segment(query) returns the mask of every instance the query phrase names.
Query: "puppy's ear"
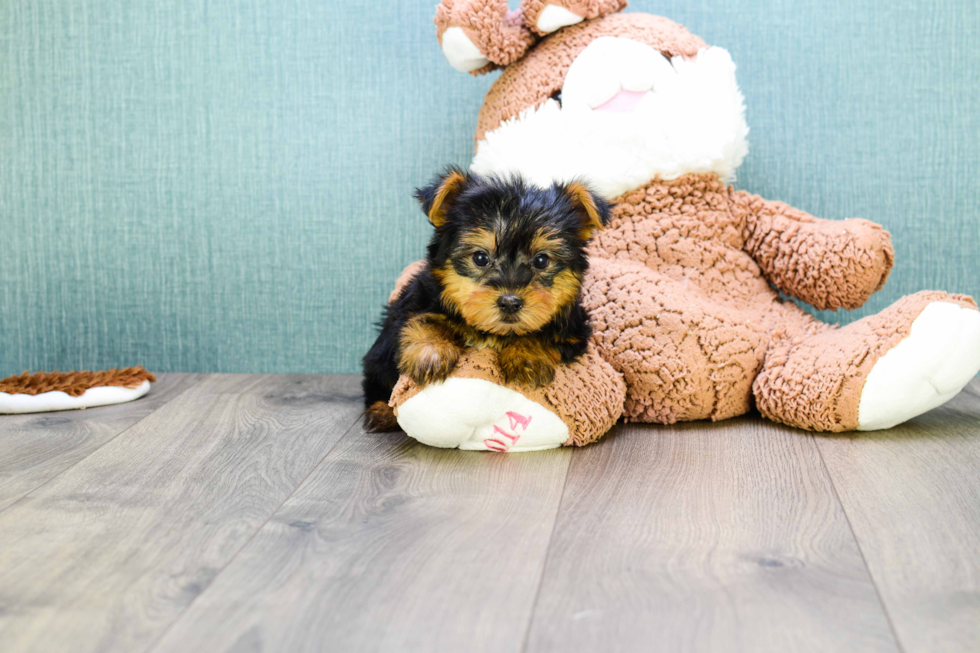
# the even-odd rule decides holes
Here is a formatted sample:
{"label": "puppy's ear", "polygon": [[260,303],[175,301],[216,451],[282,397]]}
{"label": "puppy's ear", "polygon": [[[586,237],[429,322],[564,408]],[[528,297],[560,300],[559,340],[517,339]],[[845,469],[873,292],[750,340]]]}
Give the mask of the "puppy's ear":
{"label": "puppy's ear", "polygon": [[446,223],[449,210],[468,181],[468,176],[458,168],[452,167],[430,185],[416,190],[415,197],[420,203],[429,220],[436,228],[440,228]]}
{"label": "puppy's ear", "polygon": [[571,200],[573,207],[579,212],[582,222],[579,234],[584,241],[592,238],[594,232],[608,225],[610,218],[611,205],[600,196],[594,193],[584,184],[580,182],[572,182],[565,187],[565,192]]}

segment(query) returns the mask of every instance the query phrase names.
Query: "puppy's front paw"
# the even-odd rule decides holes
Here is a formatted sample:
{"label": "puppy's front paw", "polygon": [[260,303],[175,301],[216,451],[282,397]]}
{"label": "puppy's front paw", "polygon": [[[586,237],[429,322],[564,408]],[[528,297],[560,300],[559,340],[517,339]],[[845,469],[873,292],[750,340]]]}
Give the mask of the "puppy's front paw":
{"label": "puppy's front paw", "polygon": [[462,352],[459,346],[453,340],[443,315],[421,314],[408,321],[401,334],[398,366],[400,373],[407,375],[419,386],[423,387],[430,383],[445,380],[455,368]]}
{"label": "puppy's front paw", "polygon": [[367,408],[364,421],[365,431],[375,433],[397,431],[399,428],[395,414],[392,408],[384,401],[377,401]]}
{"label": "puppy's front paw", "polygon": [[560,359],[559,355],[553,349],[543,346],[512,345],[501,350],[498,355],[498,360],[505,382],[537,387],[550,384],[554,379],[556,367]]}
{"label": "puppy's front paw", "polygon": [[452,343],[446,342],[427,341],[411,343],[402,350],[399,366],[400,372],[409,376],[418,386],[423,387],[431,383],[446,380],[456,367],[460,354],[459,348]]}

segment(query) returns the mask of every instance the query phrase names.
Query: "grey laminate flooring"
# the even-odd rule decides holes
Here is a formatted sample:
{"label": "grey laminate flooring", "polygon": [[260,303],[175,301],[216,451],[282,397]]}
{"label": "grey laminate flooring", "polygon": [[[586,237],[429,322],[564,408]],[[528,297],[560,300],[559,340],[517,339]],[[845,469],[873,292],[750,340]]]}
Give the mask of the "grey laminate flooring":
{"label": "grey laminate flooring", "polygon": [[0,652],[459,651],[843,651],[980,652],[980,379],[947,405],[894,430],[869,434],[817,436],[753,418],[666,427],[627,425],[585,449],[507,455],[430,449],[399,434],[373,435],[361,431],[358,376],[163,375],[151,394],[132,404],[48,415],[0,416]]}

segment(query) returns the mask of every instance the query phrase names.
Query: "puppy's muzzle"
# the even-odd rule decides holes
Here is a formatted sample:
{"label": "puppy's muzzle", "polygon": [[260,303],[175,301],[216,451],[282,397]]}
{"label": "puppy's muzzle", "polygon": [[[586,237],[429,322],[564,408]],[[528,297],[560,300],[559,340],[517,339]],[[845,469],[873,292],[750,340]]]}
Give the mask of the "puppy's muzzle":
{"label": "puppy's muzzle", "polygon": [[524,304],[523,300],[519,296],[512,294],[503,294],[497,300],[497,306],[505,315],[514,315],[522,309]]}

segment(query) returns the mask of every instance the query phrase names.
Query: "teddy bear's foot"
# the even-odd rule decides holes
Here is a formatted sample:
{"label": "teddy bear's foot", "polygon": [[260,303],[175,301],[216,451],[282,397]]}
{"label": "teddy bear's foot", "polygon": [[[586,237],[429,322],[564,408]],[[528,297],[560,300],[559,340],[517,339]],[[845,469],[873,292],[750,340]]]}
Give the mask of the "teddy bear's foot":
{"label": "teddy bear's foot", "polygon": [[975,309],[948,302],[933,302],[927,306],[912,323],[909,334],[876,362],[867,377],[859,402],[858,430],[874,430],[890,428],[941,405],[957,394],[980,370],[980,313]]}
{"label": "teddy bear's foot", "polygon": [[510,452],[533,451],[559,447],[569,439],[569,428],[555,413],[511,389],[483,379],[453,377],[444,382],[430,384],[398,407],[398,423],[406,433],[420,442],[434,447],[472,450]]}
{"label": "teddy bear's foot", "polygon": [[462,356],[454,374],[444,382],[419,387],[406,376],[401,377],[392,394],[391,403],[395,410],[399,424],[408,435],[423,443],[436,447],[505,452],[533,451],[563,446],[581,446],[595,441],[611,429],[621,415],[625,396],[625,385],[620,375],[591,348],[582,358],[570,365],[559,365],[552,384],[535,388],[505,384],[496,353],[488,349],[467,352]]}
{"label": "teddy bear's foot", "polygon": [[831,328],[804,338],[789,331],[767,351],[764,367],[752,384],[757,406],[766,418],[809,430],[830,432],[887,429],[940,405],[959,392],[980,368],[980,313],[972,299],[942,292],[920,292],[901,299],[882,311],[835,330]]}

